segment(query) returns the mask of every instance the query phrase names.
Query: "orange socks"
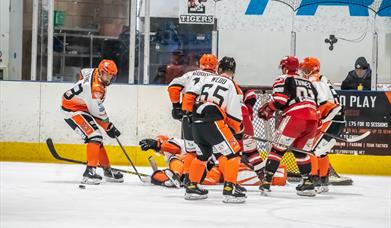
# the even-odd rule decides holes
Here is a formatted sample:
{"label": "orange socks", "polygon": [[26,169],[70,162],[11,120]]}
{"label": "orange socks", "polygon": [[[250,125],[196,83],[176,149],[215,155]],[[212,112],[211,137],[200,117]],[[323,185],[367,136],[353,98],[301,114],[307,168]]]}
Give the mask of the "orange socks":
{"label": "orange socks", "polygon": [[327,155],[326,156],[318,158],[319,167],[319,171],[320,177],[323,177],[328,175],[329,165],[329,159]]}
{"label": "orange socks", "polygon": [[183,157],[183,174],[189,173],[190,166],[193,160],[194,159],[196,158],[196,154],[194,153],[186,153]]}
{"label": "orange socks", "polygon": [[200,161],[199,159],[195,158],[194,158],[191,163],[189,171],[189,178],[191,182],[201,183],[200,182],[206,167],[206,162]]}
{"label": "orange socks", "polygon": [[108,156],[106,151],[103,145],[103,143],[100,148],[99,155],[99,164],[103,167],[110,167],[110,164]]}
{"label": "orange socks", "polygon": [[224,174],[223,172],[225,182],[230,182],[236,184],[237,182],[238,170],[240,161],[240,157],[233,157],[235,158],[228,159],[226,160],[224,170]]}
{"label": "orange socks", "polygon": [[313,176],[317,176],[318,174],[319,167],[318,162],[318,158],[314,155],[310,155],[311,165],[311,175]]}
{"label": "orange socks", "polygon": [[90,166],[96,167],[98,164],[99,160],[100,148],[100,144],[91,142],[89,143],[87,143],[87,165]]}

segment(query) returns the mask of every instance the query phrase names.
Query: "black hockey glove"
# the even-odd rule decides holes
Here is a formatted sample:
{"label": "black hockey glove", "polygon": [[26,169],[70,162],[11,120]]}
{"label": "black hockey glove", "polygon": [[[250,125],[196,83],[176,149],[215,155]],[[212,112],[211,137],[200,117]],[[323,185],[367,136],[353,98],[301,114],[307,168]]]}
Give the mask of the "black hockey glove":
{"label": "black hockey glove", "polygon": [[139,142],[139,144],[140,146],[143,151],[148,151],[146,150],[152,149],[158,152],[159,150],[160,152],[160,148],[159,148],[157,140],[151,139],[144,139]]}
{"label": "black hockey glove", "polygon": [[112,138],[119,137],[121,134],[119,130],[115,127],[113,123],[110,123],[108,126],[107,130],[106,131],[107,135]]}
{"label": "black hockey glove", "polygon": [[182,106],[181,103],[177,102],[179,103],[173,103],[172,116],[173,118],[177,120],[181,120],[183,116],[183,114],[181,106]]}

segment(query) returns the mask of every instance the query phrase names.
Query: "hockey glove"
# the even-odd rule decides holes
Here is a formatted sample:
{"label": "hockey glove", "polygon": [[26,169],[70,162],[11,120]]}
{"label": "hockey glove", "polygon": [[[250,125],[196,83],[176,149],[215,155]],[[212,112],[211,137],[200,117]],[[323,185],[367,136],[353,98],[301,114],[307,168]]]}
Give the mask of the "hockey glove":
{"label": "hockey glove", "polygon": [[140,146],[143,151],[148,151],[146,150],[152,149],[158,152],[159,150],[160,152],[160,148],[159,148],[157,140],[151,139],[144,139],[139,142],[139,144]]}
{"label": "hockey glove", "polygon": [[107,135],[112,138],[119,137],[121,134],[119,130],[115,127],[113,123],[110,123],[108,126],[107,130],[106,131]]}
{"label": "hockey glove", "polygon": [[265,103],[258,111],[258,117],[265,120],[270,120],[268,119],[272,118],[274,111],[269,107],[268,103]]}
{"label": "hockey glove", "polygon": [[181,120],[183,116],[183,114],[181,106],[182,106],[181,103],[173,103],[172,116],[173,118],[177,120]]}

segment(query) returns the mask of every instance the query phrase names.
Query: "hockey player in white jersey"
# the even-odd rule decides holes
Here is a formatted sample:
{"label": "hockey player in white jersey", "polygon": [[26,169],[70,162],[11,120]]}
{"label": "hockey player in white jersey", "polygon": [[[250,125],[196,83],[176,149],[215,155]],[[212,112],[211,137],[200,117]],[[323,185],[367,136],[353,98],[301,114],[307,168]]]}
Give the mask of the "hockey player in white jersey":
{"label": "hockey player in white jersey", "polygon": [[191,162],[195,157],[195,153],[197,146],[194,142],[191,126],[191,117],[192,113],[190,111],[183,116],[182,109],[181,98],[189,89],[198,84],[201,83],[204,78],[215,74],[217,70],[218,61],[217,57],[211,54],[205,54],[201,56],[199,62],[200,70],[191,71],[178,78],[173,79],[173,81],[169,84],[168,89],[169,96],[173,106],[172,113],[172,117],[178,120],[182,120],[182,137],[185,141],[185,148],[187,153],[190,154],[186,158],[184,162],[184,171],[185,179],[187,180],[188,173]]}
{"label": "hockey player in white jersey", "polygon": [[245,202],[245,193],[236,188],[241,147],[233,135],[238,134],[242,131],[242,114],[241,109],[243,98],[242,92],[237,84],[231,79],[224,76],[213,75],[205,77],[203,81],[190,88],[187,91],[183,99],[182,109],[186,112],[193,112],[192,118],[193,124],[192,128],[194,139],[199,148],[197,151],[197,158],[193,159],[190,167],[189,174],[190,183],[186,188],[185,199],[190,200],[207,198],[208,191],[200,188],[199,184],[202,178],[208,160],[212,157],[212,153],[217,153],[224,156],[218,156],[219,165],[224,163],[223,174],[224,179],[223,198],[223,202],[228,203],[241,203]]}
{"label": "hockey player in white jersey", "polygon": [[106,90],[116,76],[118,71],[115,63],[111,60],[102,60],[97,68],[92,68],[82,69],[80,73],[80,80],[62,95],[62,110],[65,115],[65,122],[75,131],[81,135],[87,147],[87,166],[83,176],[82,183],[89,184],[99,184],[103,178],[96,173],[96,167],[101,166],[104,170],[105,180],[113,182],[123,182],[123,176],[120,172],[114,171],[110,168],[110,162],[103,144],[103,137],[99,126],[112,138],[118,137],[120,133],[111,121],[110,122],[103,103],[105,99]]}
{"label": "hockey player in white jersey", "polygon": [[304,77],[310,80],[316,89],[318,93],[319,110],[320,110],[322,125],[315,138],[314,149],[313,149],[316,156],[312,160],[312,175],[314,176],[315,184],[315,188],[318,193],[329,191],[328,190],[329,159],[327,155],[336,143],[335,139],[323,133],[326,132],[336,136],[340,135],[345,125],[345,121],[342,104],[340,104],[339,97],[329,80],[324,76],[320,74],[320,62],[317,58],[311,57],[306,57],[300,65],[300,69]]}

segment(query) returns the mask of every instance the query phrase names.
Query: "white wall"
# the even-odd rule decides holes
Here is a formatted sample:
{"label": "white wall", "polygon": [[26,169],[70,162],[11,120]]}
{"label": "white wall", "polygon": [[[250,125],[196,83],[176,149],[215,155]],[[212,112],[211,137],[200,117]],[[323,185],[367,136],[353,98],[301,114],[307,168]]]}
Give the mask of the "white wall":
{"label": "white wall", "polygon": [[[66,83],[48,83],[8,81],[0,81],[0,141],[5,142],[36,142],[43,141],[50,137],[58,143],[81,144],[83,143],[79,136],[64,122],[63,116],[60,110],[61,96],[72,84]],[[169,114],[171,111],[171,105],[166,88],[166,86],[144,86],[122,85],[113,85],[108,88],[107,99],[105,102],[105,106],[109,115],[110,119],[122,133],[120,137],[121,142],[126,145],[136,145],[140,139],[148,137],[154,137],[160,134],[178,137],[180,136],[180,126],[179,121],[173,120]],[[115,145],[116,141],[106,137],[106,143]]]}
{"label": "white wall", "polygon": [[[365,56],[368,62],[372,62],[372,33],[376,30],[379,36],[378,83],[391,83],[391,61],[390,40],[385,37],[391,35],[391,18],[377,17],[375,22],[373,13],[368,17],[350,16],[347,6],[320,6],[314,16],[298,16],[293,14],[290,8],[276,1],[269,1],[263,15],[245,15],[249,0],[244,1],[222,1],[218,3],[219,37],[219,57],[230,55],[236,58],[238,63],[237,78],[238,82],[244,84],[270,85],[275,76],[280,73],[276,68],[282,56],[290,54],[290,30],[296,31],[296,54],[300,59],[309,56],[319,57],[321,64],[321,72],[334,82],[341,82],[353,68],[355,60],[360,56]],[[328,45],[323,41],[331,34],[347,39],[355,39],[365,34],[361,42],[347,42],[340,38],[334,46],[333,52],[328,50]],[[378,7],[381,1],[376,0],[373,7]]]}

